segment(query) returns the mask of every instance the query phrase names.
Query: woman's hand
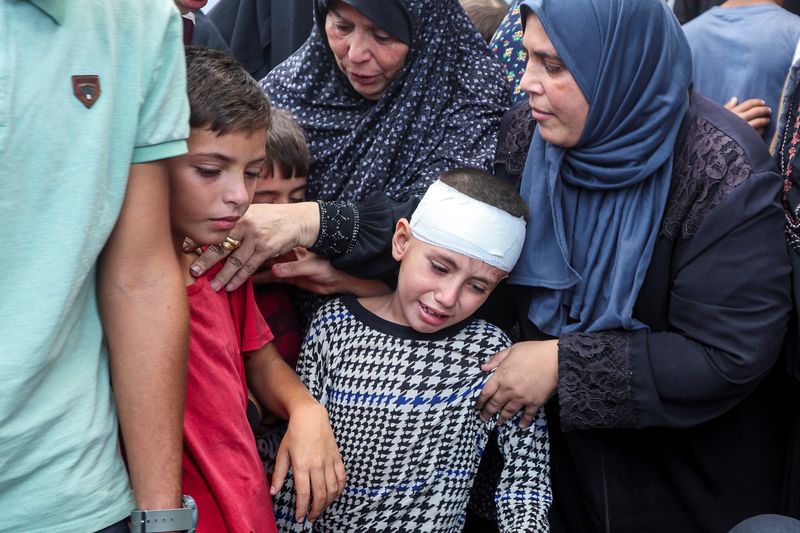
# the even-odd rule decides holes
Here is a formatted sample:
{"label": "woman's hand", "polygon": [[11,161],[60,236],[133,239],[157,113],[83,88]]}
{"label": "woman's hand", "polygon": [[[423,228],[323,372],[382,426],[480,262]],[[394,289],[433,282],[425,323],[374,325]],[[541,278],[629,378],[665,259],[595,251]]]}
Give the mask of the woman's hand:
{"label": "woman's hand", "polygon": [[556,390],[558,377],[558,339],[520,342],[498,353],[480,367],[484,371],[490,371],[496,368],[495,373],[489,378],[476,402],[476,408],[481,410],[481,419],[487,421],[499,413],[497,424],[501,424],[514,417],[518,411],[525,409],[520,422],[520,427],[528,427],[535,419],[538,411]]}
{"label": "woman's hand", "polygon": [[763,135],[767,126],[770,122],[771,113],[770,109],[763,100],[755,98],[747,100],[738,104],[738,98],[734,97],[723,106],[730,110],[747,122],[754,128],[759,136]]}
{"label": "woman's hand", "polygon": [[273,281],[289,283],[308,291],[323,295],[336,294],[353,294],[360,297],[381,295],[391,292],[387,285],[379,280],[367,280],[350,275],[333,267],[329,260],[320,257],[302,248],[295,248],[296,261],[278,262],[272,266]]}
{"label": "woman's hand", "polygon": [[301,523],[306,516],[312,523],[341,494],[345,487],[346,475],[342,459],[335,440],[326,409],[316,401],[310,400],[293,408],[289,416],[288,428],[277,453],[270,494],[275,495],[283,485],[290,465],[292,469],[296,495],[296,520]]}
{"label": "woman's hand", "polygon": [[210,246],[192,265],[190,269],[195,277],[202,275],[211,267],[227,256],[228,260],[220,271],[210,283],[215,292],[223,287],[230,292],[243,284],[258,268],[265,260],[279,256],[298,246],[308,247],[312,245],[316,239],[319,231],[319,208],[317,202],[304,202],[295,204],[259,204],[251,205],[247,212],[232,231],[230,237],[242,242],[240,246],[231,252],[219,245]]}

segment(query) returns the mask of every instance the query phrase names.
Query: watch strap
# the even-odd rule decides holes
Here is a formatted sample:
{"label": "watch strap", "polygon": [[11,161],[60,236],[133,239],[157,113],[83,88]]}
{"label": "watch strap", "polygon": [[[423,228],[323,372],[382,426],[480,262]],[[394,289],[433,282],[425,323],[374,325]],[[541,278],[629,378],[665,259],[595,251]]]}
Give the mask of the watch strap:
{"label": "watch strap", "polygon": [[153,533],[177,531],[193,531],[195,526],[194,521],[194,516],[195,510],[190,508],[178,508],[176,509],[144,510],[134,510],[131,514],[131,533]]}

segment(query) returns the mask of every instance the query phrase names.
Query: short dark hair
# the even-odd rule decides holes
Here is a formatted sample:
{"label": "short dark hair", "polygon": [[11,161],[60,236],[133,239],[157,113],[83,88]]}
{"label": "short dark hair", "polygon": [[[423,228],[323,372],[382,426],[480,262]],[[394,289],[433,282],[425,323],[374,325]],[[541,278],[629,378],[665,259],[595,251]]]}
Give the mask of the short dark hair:
{"label": "short dark hair", "polygon": [[509,5],[503,0],[460,0],[461,5],[473,24],[486,42],[490,41],[505,17],[509,9]]}
{"label": "short dark hair", "polygon": [[201,46],[189,46],[185,48],[187,69],[187,89],[190,106],[190,128],[208,128],[218,134],[224,134],[234,131],[255,131],[269,127],[270,115],[270,104],[269,99],[257,83],[236,59],[223,52]]}
{"label": "short dark hair", "polygon": [[525,202],[519,194],[517,185],[511,180],[498,177],[487,173],[479,169],[466,167],[447,171],[440,175],[439,180],[469,197],[502,210],[516,217],[523,217],[527,219],[529,215],[529,210]]}
{"label": "short dark hair", "polygon": [[272,108],[267,144],[267,171],[271,170],[274,163],[286,179],[294,177],[308,177],[309,161],[310,157],[304,132],[301,127],[288,111],[276,108]]}

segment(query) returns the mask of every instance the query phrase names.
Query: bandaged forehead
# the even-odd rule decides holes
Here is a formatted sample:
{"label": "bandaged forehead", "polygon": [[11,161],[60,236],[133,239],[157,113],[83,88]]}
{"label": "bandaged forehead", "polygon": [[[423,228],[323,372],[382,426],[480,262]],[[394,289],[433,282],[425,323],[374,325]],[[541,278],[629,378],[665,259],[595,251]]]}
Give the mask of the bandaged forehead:
{"label": "bandaged forehead", "polygon": [[474,199],[437,180],[430,186],[412,216],[410,225],[413,236],[423,242],[477,259],[506,272],[511,272],[518,259],[525,239],[525,220],[521,217],[515,217],[500,209]]}

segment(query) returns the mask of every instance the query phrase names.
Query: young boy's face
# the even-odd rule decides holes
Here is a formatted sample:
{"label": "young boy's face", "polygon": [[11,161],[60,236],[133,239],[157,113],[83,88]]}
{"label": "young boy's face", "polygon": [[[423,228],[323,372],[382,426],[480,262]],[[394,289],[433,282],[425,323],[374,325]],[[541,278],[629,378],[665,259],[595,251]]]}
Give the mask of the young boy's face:
{"label": "young boy's face", "polygon": [[272,169],[267,169],[263,179],[259,180],[252,203],[282,204],[303,202],[305,198],[305,194],[307,182],[307,178],[303,176],[298,176],[286,177],[276,164],[273,163]]}
{"label": "young boy's face", "polygon": [[432,333],[462,321],[472,315],[486,300],[491,292],[507,273],[482,261],[439,247],[427,244],[412,237],[409,225],[405,219],[400,219],[393,240],[393,255],[397,261],[401,261],[397,287],[392,303],[391,315],[394,321],[423,333]]}
{"label": "young boy's face", "polygon": [[170,198],[173,229],[179,236],[187,236],[199,245],[213,244],[223,242],[250,204],[258,181],[262,174],[265,157],[266,131],[247,132],[241,131],[220,135],[206,128],[192,128],[188,143],[189,152],[181,157],[170,160]]}

